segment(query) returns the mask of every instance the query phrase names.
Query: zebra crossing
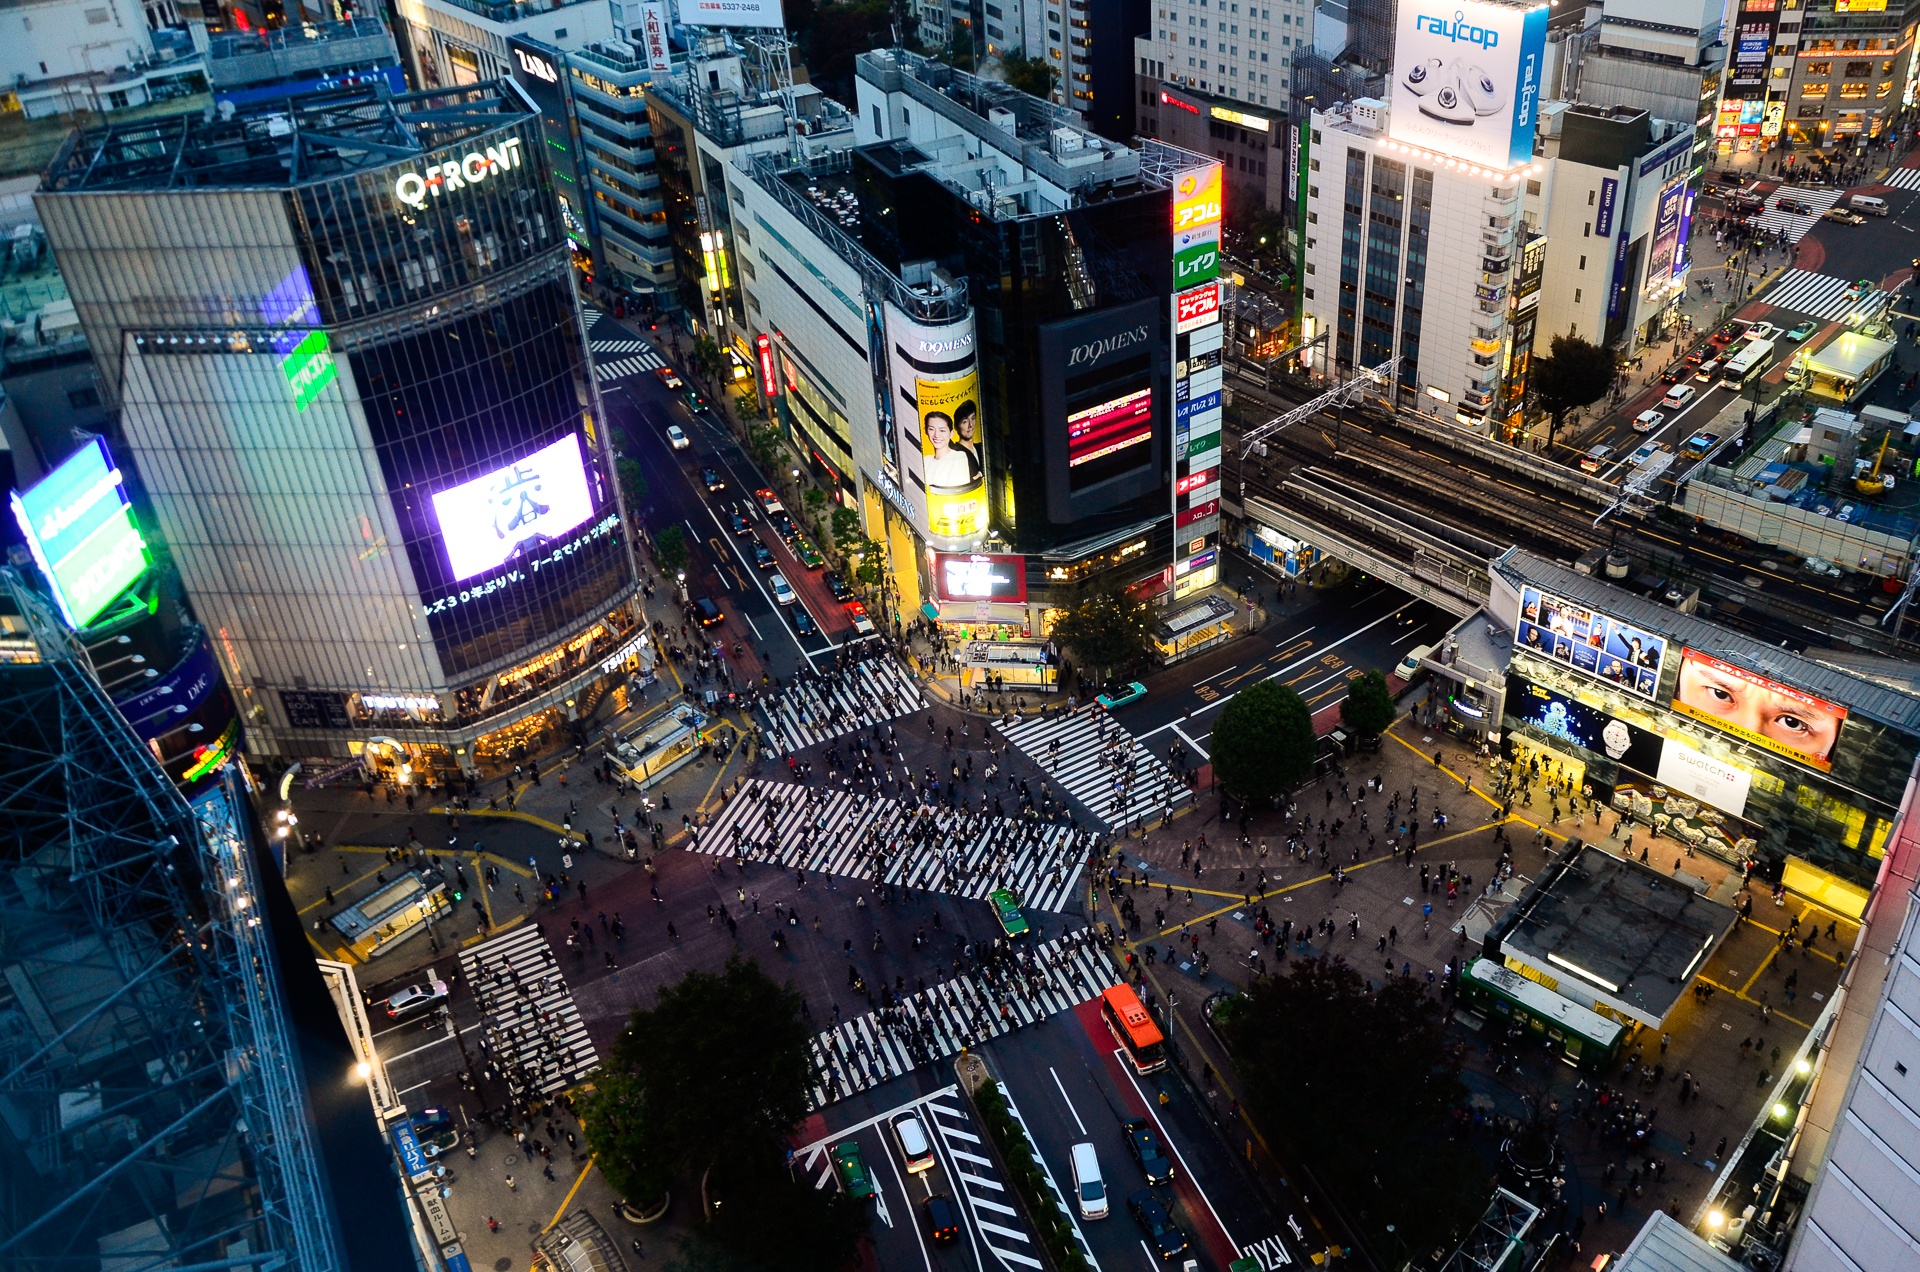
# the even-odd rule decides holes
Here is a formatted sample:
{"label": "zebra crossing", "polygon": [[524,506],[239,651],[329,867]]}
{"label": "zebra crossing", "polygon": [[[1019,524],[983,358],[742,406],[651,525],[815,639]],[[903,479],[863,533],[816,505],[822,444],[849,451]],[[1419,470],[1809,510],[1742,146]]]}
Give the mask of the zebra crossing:
{"label": "zebra crossing", "polygon": [[1093,816],[1112,828],[1137,823],[1189,797],[1188,788],[1158,759],[1097,705],[1064,715],[1031,717],[1001,729],[1005,737],[1037,764]]}
{"label": "zebra crossing", "polygon": [[815,1109],[852,1096],[958,1052],[963,1045],[974,1045],[1066,1011],[1098,995],[1118,981],[1104,954],[1083,932],[1041,944],[1016,967],[970,971],[899,999],[897,1004],[854,1017],[818,1034],[813,1045],[817,1081],[812,1093]]}
{"label": "zebra crossing", "polygon": [[877,845],[886,862],[877,882],[977,899],[1000,887],[1010,889],[1025,909],[1059,913],[1067,908],[1094,842],[1092,833],[1057,823],[1031,822],[940,808],[915,810],[889,797],[750,778],[708,825],[695,827],[688,849],[716,856],[739,853],[751,859],[778,861],[784,868],[864,880],[874,879],[873,854]]}
{"label": "zebra crossing", "polygon": [[484,1046],[518,1097],[548,1095],[571,1087],[598,1067],[598,1056],[549,942],[534,926],[523,926],[461,952],[459,966],[481,1010]]}
{"label": "zebra crossing", "polygon": [[598,382],[605,383],[638,375],[666,366],[666,361],[649,346],[645,351],[637,355],[595,364],[595,375]]}
{"label": "zebra crossing", "polygon": [[952,1160],[953,1183],[965,1199],[982,1241],[1005,1267],[1043,1268],[1043,1264],[1034,1256],[1032,1239],[986,1152],[978,1130],[959,1103],[957,1088],[949,1088],[922,1101],[930,1124]]}
{"label": "zebra crossing", "polygon": [[1912,191],[1920,191],[1920,168],[1910,167],[1893,169],[1885,179],[1885,184],[1900,189]]}
{"label": "zebra crossing", "polygon": [[1760,299],[1768,305],[1828,321],[1838,320],[1857,309],[1874,309],[1886,299],[1888,293],[1875,289],[1862,290],[1848,280],[1797,268],[1786,271]]}
{"label": "zebra crossing", "polygon": [[[1769,233],[1781,233],[1788,241],[1797,243],[1844,194],[1842,190],[1829,187],[1802,187],[1783,185],[1768,195],[1763,210],[1747,218],[1747,223]],[[1811,209],[1810,213],[1786,212],[1776,206],[1777,200],[1782,196],[1798,200]]]}
{"label": "zebra crossing", "polygon": [[637,339],[590,339],[589,344],[590,351],[595,354],[628,354],[642,352],[653,347],[648,341]]}
{"label": "zebra crossing", "polygon": [[916,711],[925,706],[921,689],[905,666],[892,654],[882,654],[816,677],[809,677],[762,699],[759,704],[773,738],[772,754],[788,755],[820,742]]}

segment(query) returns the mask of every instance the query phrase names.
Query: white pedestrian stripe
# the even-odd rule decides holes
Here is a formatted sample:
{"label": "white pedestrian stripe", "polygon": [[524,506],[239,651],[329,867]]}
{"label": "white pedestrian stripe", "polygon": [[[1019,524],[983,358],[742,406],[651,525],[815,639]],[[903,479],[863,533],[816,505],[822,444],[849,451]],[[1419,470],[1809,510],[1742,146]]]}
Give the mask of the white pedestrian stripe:
{"label": "white pedestrian stripe", "polygon": [[788,869],[875,881],[876,853],[883,864],[877,882],[983,900],[994,888],[1009,888],[1024,909],[1056,913],[1067,908],[1097,836],[1069,825],[992,816],[933,806],[914,810],[896,799],[848,790],[749,779],[709,824],[695,829],[687,847],[711,855],[741,855],[753,860],[775,860]]}
{"label": "white pedestrian stripe", "polygon": [[1841,319],[1855,309],[1877,310],[1887,294],[1877,289],[1859,290],[1853,281],[1800,269],[1793,269],[1785,272],[1760,299],[1769,305],[1829,321]]}
{"label": "white pedestrian stripe", "polygon": [[[995,1037],[1043,1020],[1093,998],[1118,981],[1103,950],[1083,931],[1015,954],[1015,959],[979,968],[899,999],[895,1004],[843,1022],[817,1035],[814,1045],[818,1084],[812,1094],[816,1109],[846,1098]],[[983,1172],[987,1169],[977,1154],[964,1158]],[[957,1157],[965,1150],[949,1145]],[[978,1143],[970,1134],[961,1142]]]}
{"label": "white pedestrian stripe", "polygon": [[461,952],[460,966],[481,1010],[485,1049],[520,1099],[551,1094],[571,1087],[597,1068],[598,1056],[548,940],[536,929],[527,925]]}
{"label": "white pedestrian stripe", "polygon": [[652,349],[650,342],[637,339],[590,339],[589,344],[590,351],[595,354],[621,353],[630,354]]}
{"label": "white pedestrian stripe", "polygon": [[[1762,211],[1746,218],[1746,223],[1769,233],[1784,232],[1787,241],[1797,242],[1819,221],[1820,215],[1831,208],[1843,196],[1844,191],[1828,187],[1816,188],[1782,186],[1766,197],[1766,203]],[[1796,199],[1811,209],[1810,213],[1786,212],[1775,206],[1781,197]]]}
{"label": "white pedestrian stripe", "polygon": [[953,1157],[979,1163],[979,1173],[952,1171],[956,1188],[972,1212],[977,1232],[1004,1268],[1014,1266],[1039,1268],[1043,1266],[1031,1253],[1033,1241],[1020,1225],[1024,1222],[1015,1209],[1001,1201],[982,1196],[979,1190],[987,1188],[1004,1198],[1006,1185],[993,1176],[994,1166],[976,1156],[964,1155],[954,1147],[955,1141],[978,1143],[980,1138],[969,1130],[972,1121],[957,1104],[944,1102],[950,1097],[944,1091],[925,1100],[926,1122]]}
{"label": "white pedestrian stripe", "polygon": [[884,653],[858,661],[837,671],[810,675],[775,693],[763,697],[757,704],[773,736],[772,754],[789,755],[820,742],[922,709],[926,704],[918,683],[894,655]]}
{"label": "white pedestrian stripe", "polygon": [[597,380],[602,383],[635,376],[667,365],[657,352],[649,350],[639,355],[596,364],[595,373]]}
{"label": "white pedestrian stripe", "polygon": [[1893,170],[1888,176],[1885,183],[1895,188],[1913,191],[1920,191],[1920,168],[1904,167]]}
{"label": "white pedestrian stripe", "polygon": [[1065,789],[1092,816],[1112,828],[1136,824],[1190,798],[1188,787],[1102,708],[1094,704],[1066,715],[1029,717],[1000,731]]}

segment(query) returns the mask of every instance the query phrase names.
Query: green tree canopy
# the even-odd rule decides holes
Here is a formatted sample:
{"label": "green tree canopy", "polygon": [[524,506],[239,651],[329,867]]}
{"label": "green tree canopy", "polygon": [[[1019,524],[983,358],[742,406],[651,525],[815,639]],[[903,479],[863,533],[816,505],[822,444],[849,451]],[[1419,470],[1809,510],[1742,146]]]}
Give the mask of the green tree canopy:
{"label": "green tree canopy", "polygon": [[[1457,1053],[1446,1035],[1444,1010],[1421,981],[1396,976],[1372,993],[1362,975],[1346,962],[1323,958],[1294,963],[1284,975],[1261,978],[1224,1027],[1251,1114],[1295,1159],[1308,1162],[1357,1222],[1383,1265],[1407,1254],[1446,1245],[1462,1224],[1476,1219],[1491,1192],[1488,1172],[1471,1148],[1451,1136],[1451,1111],[1466,1098]],[[1404,1244],[1396,1248],[1387,1224]]]}
{"label": "green tree canopy", "polygon": [[1067,610],[1052,630],[1054,640],[1071,650],[1083,666],[1093,668],[1097,679],[1104,681],[1108,676],[1130,672],[1145,660],[1154,623],[1152,605],[1115,584],[1091,593]]}
{"label": "green tree canopy", "polygon": [[1597,401],[1607,393],[1613,382],[1617,369],[1615,356],[1611,350],[1570,334],[1553,336],[1548,356],[1533,358],[1529,379],[1537,403],[1549,416],[1549,448],[1556,444],[1558,432],[1569,412]]}
{"label": "green tree canopy", "polygon": [[955,20],[952,25],[948,44],[938,55],[938,59],[958,68],[972,71],[976,69],[975,45],[970,25],[966,21]]}
{"label": "green tree canopy", "polygon": [[834,508],[831,517],[831,530],[834,541],[844,551],[853,546],[861,534],[859,515],[855,510],[842,504]]}
{"label": "green tree canopy", "polygon": [[1033,96],[1049,100],[1058,82],[1058,75],[1047,59],[1040,57],[1029,57],[1021,53],[1009,52],[1000,58],[1003,81],[1015,89]]}
{"label": "green tree canopy", "polygon": [[1398,712],[1384,674],[1377,669],[1371,669],[1349,683],[1348,694],[1341,704],[1341,719],[1346,726],[1361,737],[1375,737],[1385,732],[1397,716]]}
{"label": "green tree canopy", "polygon": [[1211,738],[1210,758],[1215,777],[1234,795],[1261,802],[1288,790],[1312,774],[1315,743],[1311,714],[1298,692],[1273,680],[1263,680],[1236,694],[1224,709]]}
{"label": "green tree canopy", "polygon": [[685,534],[681,526],[675,523],[664,528],[654,536],[655,557],[662,569],[669,573],[677,573],[686,567],[688,560],[688,551]]}
{"label": "green tree canopy", "polygon": [[616,463],[616,471],[629,515],[638,515],[645,502],[648,489],[643,467],[638,460],[628,456],[621,456]]}

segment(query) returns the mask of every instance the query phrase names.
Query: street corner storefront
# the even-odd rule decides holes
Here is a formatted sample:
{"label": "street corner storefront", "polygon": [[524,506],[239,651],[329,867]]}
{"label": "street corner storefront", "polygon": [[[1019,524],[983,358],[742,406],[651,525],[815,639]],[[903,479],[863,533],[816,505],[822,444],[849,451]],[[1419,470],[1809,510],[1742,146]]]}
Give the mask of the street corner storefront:
{"label": "street corner storefront", "polygon": [[962,641],[957,650],[963,687],[971,691],[994,691],[1014,690],[1050,693],[1058,690],[1058,657],[1049,644],[1027,641],[976,638]]}
{"label": "street corner storefront", "polygon": [[1171,613],[1156,628],[1153,639],[1157,659],[1163,665],[1168,665],[1230,640],[1235,635],[1233,620],[1239,611],[1233,602],[1217,595],[1208,595]]}
{"label": "street corner storefront", "polygon": [[931,598],[923,602],[920,613],[940,626],[942,636],[950,642],[1018,642],[1032,639],[1035,630],[1027,585],[1027,557],[1013,554],[928,552],[926,556]]}
{"label": "street corner storefront", "polygon": [[1502,747],[1508,758],[1568,791],[1590,797],[1622,817],[1621,838],[1632,827],[1690,853],[1705,852],[1852,916],[1865,906],[1920,750],[1920,699],[1800,656],[1526,554],[1511,552],[1494,564],[1490,615],[1505,607],[1514,634],[1504,690]]}
{"label": "street corner storefront", "polygon": [[1253,559],[1276,569],[1290,579],[1299,579],[1321,559],[1321,553],[1318,548],[1293,538],[1278,530],[1260,523],[1249,523],[1243,530],[1242,547]]}

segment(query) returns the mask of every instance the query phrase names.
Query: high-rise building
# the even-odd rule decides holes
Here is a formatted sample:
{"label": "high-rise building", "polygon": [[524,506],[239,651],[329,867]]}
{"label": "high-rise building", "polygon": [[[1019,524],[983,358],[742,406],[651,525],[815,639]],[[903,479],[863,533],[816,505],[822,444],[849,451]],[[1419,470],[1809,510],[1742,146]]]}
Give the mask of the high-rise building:
{"label": "high-rise building", "polygon": [[25,118],[34,119],[82,110],[108,113],[189,95],[206,88],[207,66],[172,4],[162,0],[144,7],[136,0],[27,0],[11,7],[0,21],[0,74]]}
{"label": "high-rise building", "polygon": [[1164,82],[1244,106],[1274,106],[1284,111],[1289,99],[1292,58],[1311,49],[1313,42],[1313,7],[1304,0],[1269,0],[1259,5],[1230,0],[1155,0],[1151,29],[1134,41],[1136,69],[1143,81]]}
{"label": "high-rise building", "polygon": [[1729,16],[1733,53],[1716,127],[1718,153],[1725,158],[1763,148],[1780,136],[1795,145],[1826,148],[1883,135],[1894,117],[1920,100],[1920,45],[1915,38],[1920,6],[1912,0],[1821,0],[1766,9],[1763,0],[1736,0]]}
{"label": "high-rise building", "polygon": [[8,939],[0,961],[0,1262],[14,1268],[256,1266],[384,1270],[421,1264],[372,1110],[354,1077],[353,1058],[251,809],[245,778],[235,765],[188,801],[167,777],[102,686],[115,647],[89,652],[14,569],[0,570],[0,801],[7,808],[0,860]]}
{"label": "high-rise building", "polygon": [[509,76],[513,65],[510,41],[529,38],[554,47],[569,49],[620,37],[614,6],[606,0],[538,0],[533,4],[516,0],[392,0],[400,43],[406,54],[410,82],[420,88],[474,84]]}
{"label": "high-rise building", "polygon": [[587,715],[644,643],[632,561],[538,123],[509,83],[395,96],[371,85],[240,107],[231,118],[176,117],[78,134],[51,168],[36,201],[119,415],[120,430],[193,609],[240,704],[253,754],[460,765],[511,760]]}
{"label": "high-rise building", "polygon": [[949,43],[957,26],[969,30],[977,51],[976,67],[992,59],[1014,56],[1041,60],[1055,73],[1054,90],[1048,99],[1076,112],[1082,125],[1109,139],[1126,142],[1136,131],[1133,91],[1134,41],[1150,31],[1151,0],[1014,0],[1006,4],[985,0],[947,0],[947,6],[924,0],[919,11],[920,41],[936,49]]}
{"label": "high-rise building", "polygon": [[211,36],[207,56],[208,80],[218,108],[230,109],[249,102],[380,81],[398,94],[408,89],[396,45],[384,22],[373,16],[290,27],[226,33]]}

